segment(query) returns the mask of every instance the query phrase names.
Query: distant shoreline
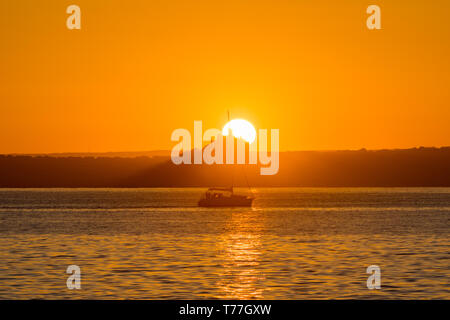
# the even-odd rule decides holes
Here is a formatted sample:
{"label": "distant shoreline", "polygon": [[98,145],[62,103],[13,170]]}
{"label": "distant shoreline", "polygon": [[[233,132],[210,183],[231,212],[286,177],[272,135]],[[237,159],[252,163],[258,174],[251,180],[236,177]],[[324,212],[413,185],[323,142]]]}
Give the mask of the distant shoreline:
{"label": "distant shoreline", "polygon": [[168,156],[162,156],[160,151],[151,156],[92,156],[66,156],[32,155],[0,155],[0,188],[157,188],[230,186],[232,177],[235,186],[270,187],[450,187],[450,147],[384,150],[328,151],[294,151],[280,152],[280,169],[278,174],[273,176],[261,176],[257,165],[174,165]]}
{"label": "distant shoreline", "polygon": [[[89,158],[91,157],[96,158],[103,157],[107,158],[116,157],[123,158],[146,157],[159,157],[163,156],[170,157],[171,153],[171,150],[162,150],[140,151],[118,151],[96,152],[61,152],[39,153],[0,153],[0,157],[5,156],[9,156],[20,157],[24,156],[31,157],[54,157],[61,158],[74,157]],[[427,149],[433,150],[438,149],[450,149],[450,146],[430,147],[422,147],[401,148],[385,149],[387,148],[375,149],[368,149],[364,148],[356,149],[325,150],[290,150],[280,151],[280,153],[316,152],[326,153],[333,152],[348,152],[365,151],[369,152],[390,151],[420,150]]]}

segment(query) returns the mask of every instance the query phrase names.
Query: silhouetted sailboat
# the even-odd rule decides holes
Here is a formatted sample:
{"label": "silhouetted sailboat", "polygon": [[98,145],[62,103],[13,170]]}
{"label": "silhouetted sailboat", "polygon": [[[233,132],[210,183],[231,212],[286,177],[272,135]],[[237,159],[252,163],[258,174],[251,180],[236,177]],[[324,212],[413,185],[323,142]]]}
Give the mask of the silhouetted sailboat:
{"label": "silhouetted sailboat", "polygon": [[[231,187],[217,187],[209,188],[198,202],[198,205],[202,207],[251,207],[254,197],[245,195],[234,194],[233,183],[234,179],[232,178]],[[228,121],[230,121],[230,116],[228,110]]]}
{"label": "silhouetted sailboat", "polygon": [[228,188],[209,188],[200,200],[199,199],[198,205],[202,207],[251,207],[254,199],[253,197],[244,195],[239,195],[234,193],[233,187]]}

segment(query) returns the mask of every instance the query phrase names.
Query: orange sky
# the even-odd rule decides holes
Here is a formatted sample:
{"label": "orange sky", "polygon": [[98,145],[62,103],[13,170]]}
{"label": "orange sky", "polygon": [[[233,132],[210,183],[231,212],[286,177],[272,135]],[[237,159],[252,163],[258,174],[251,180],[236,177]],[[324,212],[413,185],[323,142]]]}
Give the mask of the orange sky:
{"label": "orange sky", "polygon": [[[91,152],[170,149],[176,144],[170,141],[171,132],[178,127],[193,130],[193,120],[203,120],[204,128],[221,127],[226,123],[226,110],[230,109],[232,117],[246,118],[258,128],[279,128],[281,150],[383,148],[450,145],[450,22],[450,2],[446,0],[421,1],[407,0],[386,1],[220,0],[130,0],[126,1],[112,0],[16,0],[0,2],[0,153]],[[366,27],[366,6],[377,3],[381,8],[383,30],[370,31]],[[80,5],[82,12],[82,29],[74,32],[66,28],[66,7],[71,4]]]}

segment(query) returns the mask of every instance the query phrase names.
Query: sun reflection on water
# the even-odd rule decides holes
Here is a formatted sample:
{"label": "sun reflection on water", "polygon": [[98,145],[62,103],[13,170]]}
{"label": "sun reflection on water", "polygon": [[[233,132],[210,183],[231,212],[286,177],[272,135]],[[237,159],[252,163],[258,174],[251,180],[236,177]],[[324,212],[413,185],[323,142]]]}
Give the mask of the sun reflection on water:
{"label": "sun reflection on water", "polygon": [[263,284],[265,277],[261,270],[261,231],[264,226],[264,220],[257,211],[248,210],[248,211],[233,212],[225,227],[225,232],[221,234],[218,240],[219,259],[223,264],[218,279],[217,287],[221,289],[222,293],[219,298],[226,299],[262,299],[264,288]]}

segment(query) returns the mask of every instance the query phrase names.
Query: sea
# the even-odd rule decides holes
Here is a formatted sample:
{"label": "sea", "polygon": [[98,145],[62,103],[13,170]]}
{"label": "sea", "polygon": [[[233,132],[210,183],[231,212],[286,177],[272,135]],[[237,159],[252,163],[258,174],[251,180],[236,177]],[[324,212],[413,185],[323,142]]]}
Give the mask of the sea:
{"label": "sea", "polygon": [[[0,299],[306,299],[450,299],[450,188],[266,188],[240,189],[235,191],[254,195],[253,208],[199,208],[197,202],[206,188],[106,189],[0,189]],[[77,266],[78,287],[73,288],[73,271],[68,266]]]}

